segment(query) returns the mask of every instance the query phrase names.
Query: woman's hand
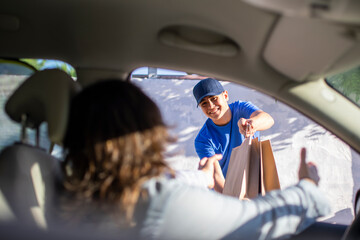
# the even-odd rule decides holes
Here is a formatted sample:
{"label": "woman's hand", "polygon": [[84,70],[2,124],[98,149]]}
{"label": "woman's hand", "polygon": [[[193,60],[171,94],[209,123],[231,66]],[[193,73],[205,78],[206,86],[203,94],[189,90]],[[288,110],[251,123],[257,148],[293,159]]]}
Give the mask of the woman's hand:
{"label": "woman's hand", "polygon": [[301,158],[300,162],[299,171],[298,176],[299,174],[299,180],[305,179],[310,181],[317,185],[320,179],[320,177],[319,177],[316,165],[312,162],[306,163],[306,149],[302,147],[300,157]]}
{"label": "woman's hand", "polygon": [[209,178],[209,183],[208,187],[210,188],[214,188],[216,191],[221,193],[223,189],[225,181],[220,165],[218,161],[222,159],[222,155],[220,154],[216,154],[208,158],[206,157],[200,160],[199,165],[199,170],[200,170],[207,174]]}

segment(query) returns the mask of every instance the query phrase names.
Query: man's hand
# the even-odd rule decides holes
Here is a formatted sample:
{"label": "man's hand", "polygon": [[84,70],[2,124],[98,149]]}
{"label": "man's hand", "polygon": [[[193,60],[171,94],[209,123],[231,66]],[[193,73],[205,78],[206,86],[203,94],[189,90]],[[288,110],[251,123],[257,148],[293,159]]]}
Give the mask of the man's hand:
{"label": "man's hand", "polygon": [[256,131],[253,126],[253,120],[251,119],[240,118],[238,122],[238,125],[240,133],[246,137],[249,137],[254,135]]}
{"label": "man's hand", "polygon": [[223,189],[225,181],[220,165],[218,161],[222,159],[222,155],[221,154],[217,154],[210,157],[208,158],[206,157],[200,160],[199,165],[199,170],[200,170],[207,174],[209,178],[209,183],[208,187],[210,188],[214,188],[216,191],[221,193]]}
{"label": "man's hand", "polygon": [[254,135],[256,131],[262,131],[270,128],[274,123],[274,119],[267,113],[261,110],[256,110],[258,111],[253,112],[250,117],[249,119],[241,118],[239,119],[238,124],[239,129],[240,133],[246,137],[249,137]]}
{"label": "man's hand", "polygon": [[306,179],[312,182],[317,186],[320,179],[320,177],[319,177],[316,165],[312,162],[306,163],[306,149],[302,147],[300,157],[301,158],[300,162],[299,171],[299,180]]}

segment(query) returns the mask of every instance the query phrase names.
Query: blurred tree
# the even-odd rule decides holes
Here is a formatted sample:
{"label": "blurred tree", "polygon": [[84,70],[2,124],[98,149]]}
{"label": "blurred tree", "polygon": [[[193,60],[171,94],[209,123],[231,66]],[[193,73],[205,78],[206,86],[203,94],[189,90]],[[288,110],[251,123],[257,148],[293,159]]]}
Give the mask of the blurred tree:
{"label": "blurred tree", "polygon": [[360,67],[356,67],[348,71],[331,76],[326,79],[329,84],[334,88],[353,101],[358,105],[360,106]]}
{"label": "blurred tree", "polygon": [[70,65],[64,62],[56,60],[36,59],[20,59],[20,60],[29,64],[36,68],[38,70],[42,70],[52,68],[57,68],[62,70],[67,73],[72,77],[76,78],[76,72],[74,68]]}
{"label": "blurred tree", "polygon": [[38,70],[40,70],[45,66],[46,62],[46,60],[42,59],[20,59],[20,60],[29,64],[34,67]]}
{"label": "blurred tree", "polygon": [[72,77],[76,77],[76,73],[74,68],[70,66],[70,65],[63,62],[59,63],[61,62],[57,62],[57,68],[58,68],[64,71],[70,75]]}

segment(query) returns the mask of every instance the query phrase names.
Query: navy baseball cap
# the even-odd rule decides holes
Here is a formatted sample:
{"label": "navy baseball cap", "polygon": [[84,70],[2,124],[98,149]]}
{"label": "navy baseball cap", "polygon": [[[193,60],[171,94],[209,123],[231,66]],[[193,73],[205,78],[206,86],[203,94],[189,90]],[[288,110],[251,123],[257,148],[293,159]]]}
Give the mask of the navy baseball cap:
{"label": "navy baseball cap", "polygon": [[215,79],[211,78],[207,78],[202,80],[195,85],[193,89],[193,94],[197,102],[197,106],[198,106],[202,99],[207,96],[212,96],[221,94],[224,90],[225,91],[223,87],[220,82]]}

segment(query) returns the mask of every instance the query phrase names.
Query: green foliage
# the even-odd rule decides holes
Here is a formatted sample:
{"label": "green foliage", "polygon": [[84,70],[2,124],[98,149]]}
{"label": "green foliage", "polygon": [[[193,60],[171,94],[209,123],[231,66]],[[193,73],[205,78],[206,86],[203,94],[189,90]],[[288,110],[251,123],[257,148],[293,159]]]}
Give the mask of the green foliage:
{"label": "green foliage", "polygon": [[51,60],[41,59],[21,59],[21,61],[25,62],[31,65],[37,69],[38,70],[40,70],[52,68],[57,68],[62,70],[67,73],[72,77],[76,77],[76,73],[74,68],[68,64],[60,61]]}
{"label": "green foliage", "polygon": [[61,63],[57,63],[57,68],[58,68],[64,71],[70,75],[70,76],[75,77],[76,77],[76,73],[74,68],[67,64],[63,62]]}
{"label": "green foliage", "polygon": [[35,69],[40,70],[45,66],[46,62],[46,60],[42,59],[21,59],[21,61],[25,62],[34,67]]}
{"label": "green foliage", "polygon": [[326,79],[329,85],[330,85],[360,106],[360,67],[356,67],[356,68],[350,70],[346,72],[334,75]]}

